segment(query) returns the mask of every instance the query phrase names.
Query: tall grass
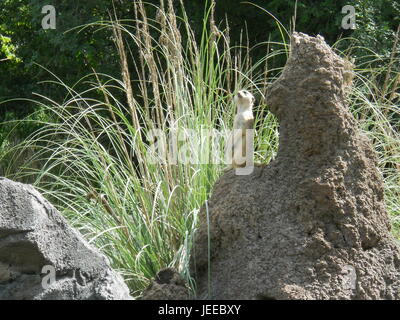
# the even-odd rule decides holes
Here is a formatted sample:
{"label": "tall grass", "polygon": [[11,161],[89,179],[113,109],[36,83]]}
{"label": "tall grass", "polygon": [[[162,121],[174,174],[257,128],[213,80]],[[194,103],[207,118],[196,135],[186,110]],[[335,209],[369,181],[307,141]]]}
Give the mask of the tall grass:
{"label": "tall grass", "polygon": [[[266,56],[258,61],[251,61],[251,50],[247,45],[233,46],[230,42],[229,29],[221,30],[215,23],[213,15],[214,1],[206,7],[203,30],[199,42],[195,37],[182,3],[182,14],[177,17],[172,0],[159,2],[156,18],[148,17],[143,1],[134,1],[135,20],[121,20],[111,13],[110,20],[80,27],[79,30],[93,26],[111,31],[120,57],[121,79],[95,73],[85,76],[71,88],[53,74],[55,83],[65,88],[66,98],[61,103],[40,95],[36,102],[51,120],[41,121],[42,127],[21,144],[1,153],[6,177],[16,180],[30,180],[84,235],[110,258],[113,266],[122,272],[134,296],[139,296],[157,271],[166,266],[176,267],[193,287],[188,265],[191,247],[199,210],[209,195],[213,185],[224,170],[224,164],[203,164],[212,155],[223,159],[223,140],[212,141],[207,130],[216,130],[221,133],[232,127],[233,115],[232,96],[238,89],[247,88],[257,96],[259,103],[255,109],[257,132],[255,138],[256,161],[267,163],[276,155],[278,143],[278,123],[268,111],[263,97],[267,87],[277,73],[267,67],[269,60],[280,54],[287,55],[287,39],[282,39],[280,50],[270,50],[271,43],[264,43]],[[386,199],[398,235],[400,214],[400,154],[398,96],[384,94],[377,100],[376,69],[361,66],[356,70],[358,75],[350,101],[351,107],[361,126],[371,137],[380,156],[379,165],[385,176]],[[174,149],[168,144],[166,158],[159,158],[153,153],[151,132],[156,129],[171,136],[186,138],[191,135],[193,139],[186,146],[186,156],[191,162],[173,161]],[[400,76],[391,69],[386,92],[395,92],[399,82],[389,80]],[[13,164],[20,162],[22,157],[25,163],[17,168]],[[26,150],[31,150],[30,157],[26,157]],[[215,152],[211,154],[210,145],[214,146]],[[389,71],[383,67],[379,72]]]}

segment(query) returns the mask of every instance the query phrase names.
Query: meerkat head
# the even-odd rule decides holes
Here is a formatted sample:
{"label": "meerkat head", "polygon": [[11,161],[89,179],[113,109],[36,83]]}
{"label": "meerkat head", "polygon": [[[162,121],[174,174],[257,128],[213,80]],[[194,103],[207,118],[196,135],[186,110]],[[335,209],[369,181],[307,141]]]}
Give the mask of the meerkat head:
{"label": "meerkat head", "polygon": [[239,90],[237,94],[235,95],[234,100],[238,107],[238,111],[240,110],[242,111],[252,109],[255,99],[253,95],[249,92],[246,90]]}

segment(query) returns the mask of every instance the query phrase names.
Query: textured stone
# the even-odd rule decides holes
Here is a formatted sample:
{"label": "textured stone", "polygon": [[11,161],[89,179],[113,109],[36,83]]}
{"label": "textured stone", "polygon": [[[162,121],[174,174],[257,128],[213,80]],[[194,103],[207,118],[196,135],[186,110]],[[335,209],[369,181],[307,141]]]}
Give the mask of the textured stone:
{"label": "textured stone", "polygon": [[[2,178],[0,178],[0,299],[111,299],[131,299],[128,289],[121,276],[112,270],[107,259],[93,247],[86,242],[80,234],[68,225],[66,221],[54,207],[47,201],[33,187]],[[42,269],[45,265],[55,269],[55,281],[47,281],[48,271],[42,274]]]}
{"label": "textured stone", "polygon": [[[232,169],[225,173],[216,184],[208,204],[201,209],[199,228],[196,235],[191,265],[197,284],[199,298],[228,299],[400,299],[400,256],[399,247],[390,233],[390,224],[384,204],[383,182],[376,166],[376,157],[368,139],[359,129],[345,102],[346,84],[344,80],[347,71],[345,62],[330,49],[321,36],[312,37],[299,33],[294,33],[291,40],[291,53],[282,74],[268,89],[267,103],[280,122],[280,135],[278,156],[269,165],[255,168],[253,174],[246,176],[237,176]],[[207,212],[209,216],[210,252],[211,259],[208,263],[208,236]],[[208,293],[208,264],[211,266],[211,289]]]}
{"label": "textured stone", "polygon": [[177,271],[171,268],[167,268],[159,271],[154,279],[143,293],[142,300],[188,300],[190,296],[189,290],[184,280]]}

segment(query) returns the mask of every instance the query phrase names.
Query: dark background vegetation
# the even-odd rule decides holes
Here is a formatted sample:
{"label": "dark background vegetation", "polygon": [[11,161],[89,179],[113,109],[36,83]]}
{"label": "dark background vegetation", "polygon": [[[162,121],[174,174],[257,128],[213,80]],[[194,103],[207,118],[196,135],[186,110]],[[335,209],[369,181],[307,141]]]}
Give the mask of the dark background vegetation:
{"label": "dark background vegetation", "polygon": [[[119,19],[135,19],[133,0],[88,0],[84,1],[54,0],[50,1],[57,11],[57,30],[43,30],[41,26],[42,14],[41,9],[44,5],[49,4],[49,0],[2,0],[0,4],[0,101],[16,98],[34,98],[33,93],[39,93],[59,101],[65,93],[64,89],[52,84],[43,82],[53,77],[44,67],[70,86],[87,74],[95,71],[117,77],[120,73],[118,54],[110,31],[94,26],[85,29],[79,33],[75,30],[65,33],[72,28],[101,20],[109,20],[109,14],[115,11]],[[351,36],[359,40],[359,44],[383,55],[389,56],[395,32],[399,23],[400,3],[390,0],[358,0],[354,1],[314,0],[298,0],[297,5],[297,13],[296,30],[313,35],[322,34],[331,46],[340,38]],[[247,34],[250,47],[267,40],[282,41],[281,35],[274,19],[257,6],[261,7],[270,12],[289,29],[294,14],[296,1],[271,0],[267,1],[254,0],[250,3],[236,0],[216,0],[215,19],[221,30],[225,30],[228,21],[232,43],[239,43],[244,34]],[[34,103],[14,101],[0,105],[0,121],[23,118],[34,111]],[[194,29],[201,33],[205,6],[211,1],[199,0],[183,0],[186,11]],[[355,5],[357,17],[357,30],[343,30],[340,25],[343,15],[340,9],[347,4]],[[148,17],[155,17],[156,9],[151,4],[160,5],[159,0],[148,0]],[[261,48],[253,51],[254,58],[258,58],[264,54]],[[180,1],[173,0],[178,14],[181,6]],[[30,131],[29,126],[22,130]],[[275,64],[283,64],[280,60]]]}

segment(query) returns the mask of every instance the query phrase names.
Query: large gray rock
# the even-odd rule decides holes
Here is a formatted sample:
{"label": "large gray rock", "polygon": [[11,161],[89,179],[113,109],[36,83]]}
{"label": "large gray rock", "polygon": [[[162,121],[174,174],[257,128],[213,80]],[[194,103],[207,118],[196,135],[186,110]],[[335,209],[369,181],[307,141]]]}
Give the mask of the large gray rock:
{"label": "large gray rock", "polygon": [[[349,78],[345,62],[333,52],[320,36],[316,37],[296,33],[292,35],[290,56],[282,74],[269,88],[267,103],[280,122],[280,139],[278,156],[268,166],[255,168],[254,173],[247,176],[236,176],[233,170],[224,173],[215,186],[211,198],[201,211],[199,228],[195,240],[191,266],[196,279],[198,297],[220,299],[400,299],[400,250],[390,233],[390,223],[385,209],[382,179],[376,167],[375,155],[369,141],[360,131],[355,120],[345,105],[346,83]],[[210,251],[208,251],[208,234],[210,234]],[[210,224],[207,224],[207,207]],[[207,277],[209,265],[211,278]]]}
{"label": "large gray rock", "polygon": [[[128,289],[121,276],[111,269],[110,265],[106,258],[86,242],[80,234],[68,225],[66,221],[54,207],[47,201],[31,186],[18,183],[0,177],[0,299],[131,299]],[[55,281],[51,281],[51,274],[48,270],[55,270]],[[51,269],[42,269],[46,266]],[[42,270],[46,273],[41,274]]]}

